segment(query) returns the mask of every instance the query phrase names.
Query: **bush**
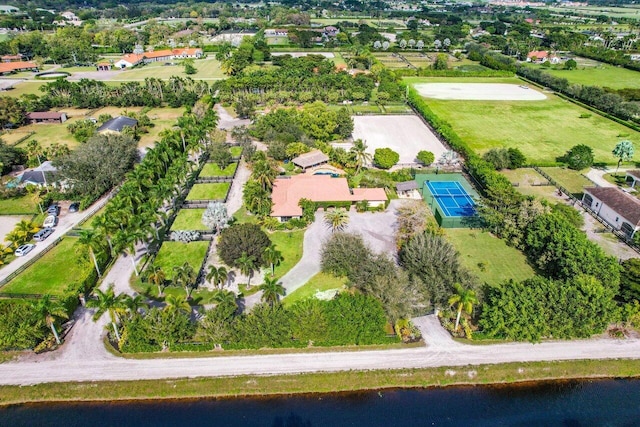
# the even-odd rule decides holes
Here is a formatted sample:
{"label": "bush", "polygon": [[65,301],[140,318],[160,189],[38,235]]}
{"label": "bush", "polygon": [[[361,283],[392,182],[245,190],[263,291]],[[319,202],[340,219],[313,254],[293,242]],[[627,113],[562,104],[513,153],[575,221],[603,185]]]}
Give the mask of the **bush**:
{"label": "bush", "polygon": [[435,159],[435,157],[433,153],[428,151],[422,150],[420,151],[419,151],[416,157],[418,161],[419,161],[425,165],[429,165],[433,163]]}
{"label": "bush", "polygon": [[593,150],[588,146],[583,144],[579,144],[571,148],[560,160],[568,164],[568,168],[576,170],[582,170],[592,166],[594,161]]}
{"label": "bush", "polygon": [[374,158],[373,158],[375,165],[383,169],[388,169],[398,163],[399,159],[399,154],[389,148],[383,148],[379,149],[375,149]]}
{"label": "bush", "polygon": [[271,246],[272,242],[266,234],[258,225],[252,224],[234,224],[220,233],[220,238],[217,247],[218,253],[221,259],[228,265],[234,267],[239,267],[236,261],[245,253],[249,256],[254,258],[256,266],[263,265],[263,253],[265,248]]}

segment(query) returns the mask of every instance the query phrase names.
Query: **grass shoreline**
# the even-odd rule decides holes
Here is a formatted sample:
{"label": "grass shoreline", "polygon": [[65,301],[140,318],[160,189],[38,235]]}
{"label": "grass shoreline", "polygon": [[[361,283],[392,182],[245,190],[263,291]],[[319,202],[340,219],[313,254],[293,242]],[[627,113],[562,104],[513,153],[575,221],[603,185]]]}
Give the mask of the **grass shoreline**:
{"label": "grass shoreline", "polygon": [[235,398],[259,398],[289,395],[312,395],[320,393],[344,393],[362,391],[397,389],[412,389],[460,386],[526,384],[542,382],[574,380],[640,378],[640,359],[613,359],[609,360],[585,360],[515,363],[488,365],[474,365],[417,369],[358,371],[262,376],[252,375],[229,377],[165,379],[151,380],[49,383],[27,386],[0,386],[0,407],[33,403],[93,402],[118,401],[181,400]]}

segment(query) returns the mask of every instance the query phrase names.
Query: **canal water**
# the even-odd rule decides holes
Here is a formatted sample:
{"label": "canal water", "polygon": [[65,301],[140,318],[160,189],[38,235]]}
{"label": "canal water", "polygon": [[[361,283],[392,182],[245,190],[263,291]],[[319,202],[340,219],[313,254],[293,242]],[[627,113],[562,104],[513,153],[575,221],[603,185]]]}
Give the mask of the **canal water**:
{"label": "canal water", "polygon": [[256,426],[279,427],[360,426],[538,426],[640,426],[640,380],[599,380],[595,381],[574,381],[521,385],[438,388],[418,390],[390,390],[356,393],[236,399],[131,402],[123,403],[76,403],[23,405],[0,409],[0,426],[190,426]]}

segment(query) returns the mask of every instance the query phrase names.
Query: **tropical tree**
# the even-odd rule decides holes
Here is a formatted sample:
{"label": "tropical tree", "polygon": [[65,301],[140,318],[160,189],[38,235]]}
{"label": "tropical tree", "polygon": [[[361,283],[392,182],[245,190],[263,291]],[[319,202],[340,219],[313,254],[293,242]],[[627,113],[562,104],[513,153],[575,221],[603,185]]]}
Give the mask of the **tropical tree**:
{"label": "tropical tree", "polygon": [[279,302],[280,296],[284,296],[286,294],[286,290],[281,283],[277,279],[272,276],[266,276],[264,279],[264,283],[259,286],[259,290],[263,292],[261,299],[263,302],[267,303],[272,307]]}
{"label": "tropical tree", "polygon": [[218,307],[223,306],[234,307],[234,313],[237,308],[236,295],[234,292],[226,290],[220,290],[213,296],[213,300],[217,305]]}
{"label": "tropical tree", "polygon": [[457,313],[455,325],[455,330],[457,331],[459,326],[460,318],[463,310],[464,311],[469,314],[471,314],[473,309],[473,305],[479,302],[474,291],[470,289],[464,289],[460,283],[456,283],[452,286],[454,287],[455,294],[450,297],[448,301],[451,306],[457,305]]}
{"label": "tropical tree", "polygon": [[158,287],[158,296],[162,296],[164,288],[165,288],[167,283],[167,279],[166,274],[160,266],[152,265],[151,264],[148,276],[148,280],[156,286]]}
{"label": "tropical tree", "polygon": [[133,296],[126,294],[122,294],[122,302],[123,308],[120,310],[128,313],[130,320],[141,308],[145,308],[148,306],[143,296],[138,294],[138,295]]}
{"label": "tropical tree", "polygon": [[623,140],[616,144],[615,148],[613,149],[612,153],[618,160],[616,171],[616,175],[620,165],[623,161],[630,161],[634,154],[634,146],[632,142],[628,140]]}
{"label": "tropical tree", "polygon": [[270,265],[272,275],[276,274],[275,273],[275,266],[278,266],[284,259],[281,252],[277,250],[275,246],[272,245],[264,249],[263,256],[263,261]]}
{"label": "tropical tree", "polygon": [[96,253],[101,253],[105,250],[103,243],[102,237],[99,232],[93,229],[84,229],[79,232],[79,236],[77,244],[84,248],[88,249],[90,255],[99,278],[102,276],[96,256]]}
{"label": "tropical tree", "polygon": [[206,276],[206,280],[210,282],[214,287],[218,287],[222,289],[226,283],[228,277],[228,273],[227,269],[223,266],[217,267],[214,265],[210,265],[207,272]]}
{"label": "tropical tree", "polygon": [[68,319],[68,315],[62,304],[57,301],[52,301],[50,295],[46,294],[41,298],[31,305],[34,314],[38,320],[44,320],[54,335],[57,344],[61,343],[55,324],[56,318]]}
{"label": "tropical tree", "polygon": [[325,213],[324,220],[327,226],[331,228],[332,232],[339,231],[343,231],[347,226],[349,221],[349,217],[348,212],[344,209],[336,209]]}
{"label": "tropical tree", "polygon": [[192,266],[191,266],[189,262],[185,262],[182,266],[178,266],[174,267],[174,282],[179,286],[184,287],[188,299],[191,297],[191,293],[196,286],[196,273]]}
{"label": "tropical tree", "polygon": [[169,311],[174,311],[179,312],[181,311],[187,314],[191,312],[191,306],[186,298],[182,295],[168,295],[165,299],[166,306],[165,306],[164,310]]}
{"label": "tropical tree", "polygon": [[372,161],[372,155],[367,152],[368,146],[360,138],[354,141],[352,148],[351,147],[350,151],[355,157],[356,168],[356,172],[359,172],[362,167],[368,164]]}
{"label": "tropical tree", "polygon": [[250,285],[250,280],[253,273],[256,268],[256,262],[255,257],[249,255],[244,251],[241,256],[236,260],[236,263],[239,267],[240,271],[243,275],[247,276],[247,287],[251,286]]}
{"label": "tropical tree", "polygon": [[92,319],[96,321],[106,312],[108,312],[115,335],[118,342],[120,341],[120,335],[117,326],[118,317],[117,314],[118,311],[126,310],[124,294],[115,295],[114,285],[113,283],[108,286],[106,292],[99,289],[94,290],[95,299],[91,299],[86,302],[87,307],[98,308]]}

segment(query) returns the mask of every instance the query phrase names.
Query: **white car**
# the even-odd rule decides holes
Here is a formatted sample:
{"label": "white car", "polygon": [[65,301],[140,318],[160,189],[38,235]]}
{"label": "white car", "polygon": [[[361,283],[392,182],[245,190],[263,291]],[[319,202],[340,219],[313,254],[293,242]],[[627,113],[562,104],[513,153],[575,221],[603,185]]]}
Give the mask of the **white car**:
{"label": "white car", "polygon": [[45,228],[51,228],[56,226],[58,222],[58,220],[57,216],[53,215],[49,215],[44,221],[43,226]]}
{"label": "white car", "polygon": [[24,256],[30,252],[35,246],[34,244],[24,244],[26,245],[21,245],[17,250],[16,248],[15,255],[18,256]]}

